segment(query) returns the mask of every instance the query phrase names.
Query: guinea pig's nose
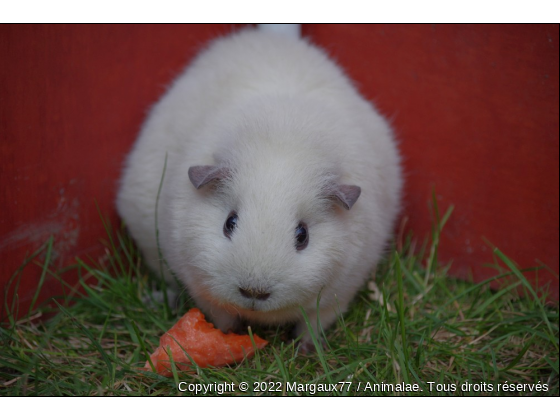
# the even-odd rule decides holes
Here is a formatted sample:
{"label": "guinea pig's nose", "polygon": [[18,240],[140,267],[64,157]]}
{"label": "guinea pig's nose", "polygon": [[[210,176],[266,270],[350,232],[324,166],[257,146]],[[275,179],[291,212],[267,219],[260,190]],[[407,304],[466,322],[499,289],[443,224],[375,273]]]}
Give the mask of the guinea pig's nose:
{"label": "guinea pig's nose", "polygon": [[240,290],[241,295],[247,298],[261,300],[265,300],[269,298],[270,294],[261,290],[257,290],[249,288],[245,288],[239,287],[239,292]]}

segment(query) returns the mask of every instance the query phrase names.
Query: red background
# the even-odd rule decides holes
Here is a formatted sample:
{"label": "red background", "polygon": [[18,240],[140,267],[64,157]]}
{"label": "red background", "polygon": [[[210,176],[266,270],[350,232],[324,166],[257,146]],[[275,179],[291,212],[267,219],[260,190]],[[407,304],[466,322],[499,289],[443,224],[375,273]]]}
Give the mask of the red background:
{"label": "red background", "polygon": [[[303,25],[303,33],[325,49],[344,67],[360,89],[392,122],[400,142],[406,177],[403,217],[409,218],[405,228],[421,239],[429,233],[432,221],[429,205],[434,188],[441,213],[453,204],[456,208],[443,233],[439,256],[442,262],[453,262],[451,273],[479,281],[497,273],[483,264],[494,261],[486,238],[524,268],[545,264],[558,274],[559,248],[559,26],[555,25]],[[8,280],[26,257],[54,234],[54,263],[61,268],[75,261],[75,256],[96,258],[104,252],[100,239],[106,237],[94,201],[115,227],[118,223],[114,202],[121,165],[136,136],[148,110],[169,83],[208,40],[236,29],[230,25],[1,25],[0,30],[0,205],[0,286],[5,295]],[[30,304],[41,270],[35,265],[23,270],[19,292],[20,313]],[[554,299],[558,301],[558,277],[541,269],[538,280],[548,283]],[[47,278],[42,299],[60,292],[57,279]]]}

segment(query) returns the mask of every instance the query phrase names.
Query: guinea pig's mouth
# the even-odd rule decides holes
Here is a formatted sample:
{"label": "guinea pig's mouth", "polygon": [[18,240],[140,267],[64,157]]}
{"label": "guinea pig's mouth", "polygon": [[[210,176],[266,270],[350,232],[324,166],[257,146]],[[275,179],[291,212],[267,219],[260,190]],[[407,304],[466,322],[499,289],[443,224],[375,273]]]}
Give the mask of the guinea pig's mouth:
{"label": "guinea pig's mouth", "polygon": [[261,302],[255,301],[253,298],[253,300],[241,303],[237,302],[235,304],[238,308],[246,311],[255,312],[267,312],[270,310],[269,305],[264,304]]}
{"label": "guinea pig's mouth", "polygon": [[284,309],[278,306],[277,302],[272,299],[266,301],[262,301],[257,299],[251,298],[245,298],[241,297],[233,300],[228,301],[227,304],[235,307],[237,311],[241,312],[252,313],[268,313],[277,311]]}
{"label": "guinea pig's mouth", "polygon": [[285,316],[286,312],[292,313],[295,309],[296,313],[299,305],[295,304],[290,305],[286,305],[285,302],[280,302],[271,298],[265,301],[261,301],[256,299],[248,299],[238,300],[235,302],[229,302],[229,304],[235,307],[239,313],[251,314],[256,315],[262,314],[264,316],[272,316],[281,315]]}

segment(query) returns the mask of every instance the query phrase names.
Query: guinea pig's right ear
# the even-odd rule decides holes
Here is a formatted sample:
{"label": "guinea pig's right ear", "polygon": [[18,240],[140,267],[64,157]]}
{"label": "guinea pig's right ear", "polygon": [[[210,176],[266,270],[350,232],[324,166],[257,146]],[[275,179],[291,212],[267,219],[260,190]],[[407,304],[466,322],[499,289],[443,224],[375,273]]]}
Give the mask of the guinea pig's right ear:
{"label": "guinea pig's right ear", "polygon": [[230,173],[230,169],[226,167],[222,167],[207,165],[201,166],[193,166],[189,168],[188,173],[189,179],[196,189],[199,189],[209,183],[214,181],[218,181],[228,177]]}
{"label": "guinea pig's right ear", "polygon": [[361,187],[354,185],[349,185],[331,184],[327,189],[327,194],[328,196],[336,199],[339,204],[343,206],[346,210],[350,210],[355,203],[359,197],[361,193]]}

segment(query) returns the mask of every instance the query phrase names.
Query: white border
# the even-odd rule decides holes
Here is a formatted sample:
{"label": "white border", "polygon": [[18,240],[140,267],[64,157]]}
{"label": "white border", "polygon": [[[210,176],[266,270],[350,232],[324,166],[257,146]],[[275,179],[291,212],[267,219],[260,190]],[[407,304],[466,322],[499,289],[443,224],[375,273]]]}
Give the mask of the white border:
{"label": "white border", "polygon": [[558,22],[560,18],[560,9],[556,3],[550,0],[534,0],[530,2],[515,0],[471,0],[467,1],[431,0],[347,0],[343,1],[315,0],[285,0],[279,1],[249,0],[136,0],[98,0],[94,1],[58,0],[0,0],[0,23],[30,23],[47,22],[51,23],[74,22],[88,23],[95,22],[114,22],[207,23],[258,22],[264,23],[325,22],[380,22],[428,22],[432,23],[447,22],[534,22]]}
{"label": "white border", "polygon": [[26,401],[31,398],[2,397],[2,412],[6,418],[19,418],[23,414],[28,418],[54,419],[61,420],[112,418],[150,419],[177,418],[208,418],[228,420],[242,420],[264,418],[268,420],[312,417],[318,419],[349,419],[353,417],[369,419],[404,418],[438,420],[436,419],[471,420],[478,417],[514,419],[549,418],[557,409],[557,398],[489,397],[375,397],[364,398],[336,397],[290,398],[289,402],[280,400],[276,397],[254,397],[249,400],[244,397],[214,397],[226,399],[218,403],[205,397],[179,398],[117,398],[113,397],[65,398],[33,398],[34,401]]}

